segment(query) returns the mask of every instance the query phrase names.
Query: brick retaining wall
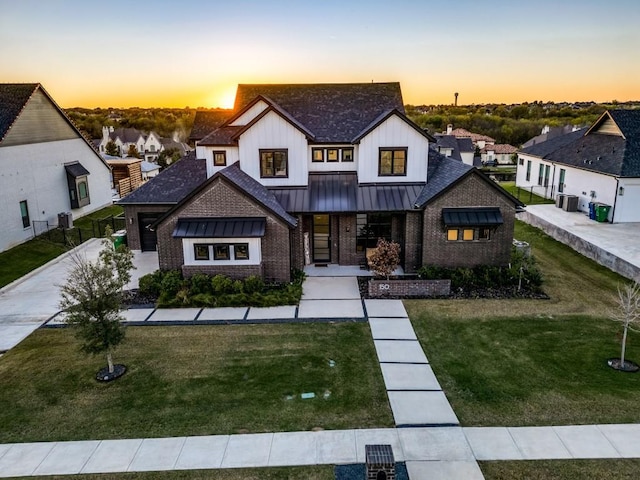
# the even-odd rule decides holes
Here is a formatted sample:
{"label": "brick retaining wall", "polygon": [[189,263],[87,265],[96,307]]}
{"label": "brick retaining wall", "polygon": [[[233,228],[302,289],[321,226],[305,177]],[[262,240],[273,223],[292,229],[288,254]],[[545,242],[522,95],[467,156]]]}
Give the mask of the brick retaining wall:
{"label": "brick retaining wall", "polygon": [[401,296],[399,297],[424,297],[447,296],[450,294],[451,286],[451,280],[425,280],[417,279],[395,280],[370,279],[368,285],[368,290],[369,296],[374,297]]}

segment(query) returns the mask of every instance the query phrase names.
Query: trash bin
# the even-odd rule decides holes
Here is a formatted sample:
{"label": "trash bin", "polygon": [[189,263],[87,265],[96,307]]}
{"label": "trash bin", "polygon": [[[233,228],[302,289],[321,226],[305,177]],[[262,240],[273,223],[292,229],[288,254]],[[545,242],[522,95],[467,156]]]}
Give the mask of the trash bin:
{"label": "trash bin", "polygon": [[607,222],[608,220],[608,215],[611,208],[611,205],[599,204],[595,207],[596,221],[601,222]]}
{"label": "trash bin", "polygon": [[596,206],[599,204],[596,202],[589,202],[589,219],[594,220],[596,219]]}
{"label": "trash bin", "polygon": [[112,234],[112,238],[114,245],[116,249],[120,246],[122,245],[126,245],[126,230],[118,230]]}

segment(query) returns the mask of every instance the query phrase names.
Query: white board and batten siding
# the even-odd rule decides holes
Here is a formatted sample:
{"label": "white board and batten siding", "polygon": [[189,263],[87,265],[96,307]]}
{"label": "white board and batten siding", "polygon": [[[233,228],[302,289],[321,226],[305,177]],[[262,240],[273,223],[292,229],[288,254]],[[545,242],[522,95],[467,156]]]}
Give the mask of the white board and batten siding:
{"label": "white board and batten siding", "polygon": [[[239,149],[235,146],[223,146],[219,147],[213,146],[196,146],[196,158],[206,160],[207,178],[209,178],[218,171],[223,169],[239,160]],[[213,161],[213,151],[218,152],[223,150],[226,154],[226,166],[214,166]]]}
{"label": "white board and batten siding", "polygon": [[[357,158],[359,183],[374,183],[425,182],[427,177],[428,155],[429,148],[427,139],[396,116],[391,116],[368,134],[360,141]],[[378,176],[379,148],[394,148],[407,148],[407,169],[406,176]]]}
{"label": "white board and batten siding", "polygon": [[[239,155],[242,170],[265,186],[306,186],[308,182],[308,143],[305,135],[275,112],[271,111],[259,120],[239,137]],[[272,178],[261,178],[260,171],[260,149],[286,149],[288,157],[288,177]]]}
{"label": "white board and batten siding", "polygon": [[244,126],[248,124],[265,110],[268,106],[266,102],[260,100],[249,108],[237,118],[228,125],[232,126]]}
{"label": "white board and batten siding", "polygon": [[[331,145],[311,144],[308,148],[308,166],[309,172],[353,172],[358,170],[358,145],[349,144]],[[325,157],[323,162],[313,162],[313,150],[317,148],[324,149],[324,157]],[[333,149],[339,150],[338,151],[339,160],[330,162],[326,158],[326,150]],[[353,149],[353,161],[349,162],[344,162],[342,159],[342,150],[346,148],[349,149]]]}

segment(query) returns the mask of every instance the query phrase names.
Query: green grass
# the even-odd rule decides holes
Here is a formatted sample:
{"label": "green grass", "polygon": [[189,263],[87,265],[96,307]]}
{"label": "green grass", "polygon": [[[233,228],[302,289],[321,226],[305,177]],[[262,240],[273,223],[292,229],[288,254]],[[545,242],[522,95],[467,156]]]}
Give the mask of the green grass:
{"label": "green grass", "polygon": [[478,462],[486,480],[573,480],[577,479],[584,480],[629,480],[636,479],[640,470],[640,459],[599,459],[597,460],[565,460]]}
{"label": "green grass", "polygon": [[[464,425],[537,425],[636,422],[640,421],[640,375],[618,373],[606,366],[606,358],[619,356],[620,326],[607,318],[616,306],[616,287],[626,280],[528,225],[516,222],[516,238],[528,241],[545,277],[544,291],[550,296],[549,300],[416,300],[405,302],[414,327],[434,370],[458,417]],[[628,358],[640,362],[640,334],[631,334],[628,344]]]}
{"label": "green grass", "polygon": [[328,465],[320,466],[290,467],[264,468],[250,468],[219,470],[198,470],[176,471],[143,472],[98,474],[42,476],[38,480],[172,480],[335,480],[333,466]]}
{"label": "green grass", "polygon": [[530,192],[530,190],[521,188],[515,186],[515,182],[501,182],[500,185],[511,194],[520,200],[527,205],[546,204],[551,204],[555,203],[554,200],[544,198],[540,196]]}
{"label": "green grass", "polygon": [[[231,326],[129,327],[125,342],[116,352],[115,361],[128,364],[129,370],[121,379],[109,384],[99,384],[94,379],[95,372],[106,363],[102,357],[87,357],[81,354],[70,329],[46,329],[37,331],[0,359],[0,443],[16,442],[152,437],[325,429],[391,427],[393,422],[368,325],[361,323]],[[300,393],[315,392],[316,399],[301,400]],[[326,390],[332,392],[328,399],[322,398]],[[329,358],[337,363],[333,368],[328,365]]]}
{"label": "green grass", "polygon": [[[48,234],[52,237],[60,237],[60,241],[50,241],[46,239],[46,234],[0,253],[0,288],[27,274],[31,271],[45,264],[68,250],[61,240],[62,236],[57,234],[57,230],[53,230]],[[119,214],[123,212],[123,207],[112,205],[74,221],[74,226],[83,230],[84,240],[92,236],[92,220]]]}

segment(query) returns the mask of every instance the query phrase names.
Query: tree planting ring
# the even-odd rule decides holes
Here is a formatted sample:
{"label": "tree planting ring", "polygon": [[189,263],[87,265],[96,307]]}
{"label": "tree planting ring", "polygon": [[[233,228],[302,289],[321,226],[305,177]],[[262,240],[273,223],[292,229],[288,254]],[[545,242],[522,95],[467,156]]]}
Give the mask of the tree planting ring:
{"label": "tree planting ring", "polygon": [[100,382],[109,382],[116,379],[120,377],[125,373],[127,369],[125,365],[121,364],[115,364],[114,367],[114,371],[110,373],[108,367],[105,367],[99,370],[96,375],[96,380]]}
{"label": "tree planting ring", "polygon": [[619,371],[623,372],[634,373],[638,372],[640,369],[640,365],[632,361],[625,359],[624,361],[624,365],[622,365],[619,358],[611,358],[607,360],[607,365],[612,368]]}

